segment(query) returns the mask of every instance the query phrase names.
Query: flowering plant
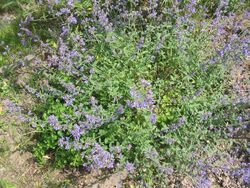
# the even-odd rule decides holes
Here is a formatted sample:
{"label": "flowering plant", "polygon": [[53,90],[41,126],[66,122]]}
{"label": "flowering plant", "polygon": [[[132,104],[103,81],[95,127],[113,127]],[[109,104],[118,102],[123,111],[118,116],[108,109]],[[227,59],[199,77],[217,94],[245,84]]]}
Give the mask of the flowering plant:
{"label": "flowering plant", "polygon": [[[19,35],[23,45],[31,45],[33,49],[38,55],[30,62],[24,59],[21,66],[28,67],[34,73],[29,80],[19,82],[20,87],[32,95],[37,102],[31,114],[33,118],[22,116],[22,120],[31,123],[33,128],[38,130],[36,147],[34,152],[37,158],[41,163],[45,162],[44,157],[47,153],[53,158],[57,166],[62,167],[70,165],[76,167],[83,166],[87,171],[96,170],[126,168],[128,172],[140,174],[139,178],[152,185],[164,176],[183,170],[188,171],[188,166],[193,159],[193,154],[206,149],[207,141],[216,143],[219,137],[227,135],[225,131],[227,123],[235,121],[222,116],[234,107],[219,102],[224,94],[226,89],[221,84],[227,75],[226,69],[233,61],[241,62],[249,52],[247,48],[249,42],[245,36],[238,33],[246,17],[250,14],[246,12],[242,19],[234,22],[231,33],[226,29],[227,20],[234,19],[236,15],[229,12],[228,4],[220,3],[215,12],[210,13],[205,5],[194,0],[187,2],[168,2],[151,0],[147,3],[136,1],[72,1],[57,1],[49,0],[40,2],[45,6],[50,19],[56,22],[57,27],[51,27],[51,21],[47,20],[48,34],[41,34],[36,23],[38,18],[29,15],[21,22]],[[201,182],[207,182],[207,176],[203,173]],[[213,14],[214,18],[208,15]]]}

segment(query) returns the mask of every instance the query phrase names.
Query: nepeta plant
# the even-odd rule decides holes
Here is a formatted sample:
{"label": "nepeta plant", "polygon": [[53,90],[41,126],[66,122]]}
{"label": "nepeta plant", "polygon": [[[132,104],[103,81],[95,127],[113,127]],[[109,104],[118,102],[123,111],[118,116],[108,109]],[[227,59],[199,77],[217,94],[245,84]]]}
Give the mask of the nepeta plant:
{"label": "nepeta plant", "polygon": [[[242,61],[249,52],[247,48],[249,42],[243,34],[237,31],[242,28],[243,19],[233,22],[231,30],[227,32],[225,19],[234,19],[237,15],[224,13],[226,6],[222,1],[216,10],[214,18],[209,17],[206,7],[196,1],[187,2],[143,1],[104,1],[75,1],[40,1],[49,8],[47,14],[59,23],[59,28],[50,28],[50,22],[46,25],[52,34],[47,36],[47,40],[39,36],[35,26],[36,18],[30,15],[20,23],[20,35],[23,44],[30,44],[38,55],[32,65],[25,63],[34,73],[29,82],[22,83],[21,87],[33,96],[38,104],[33,110],[33,125],[39,132],[35,149],[35,155],[40,162],[45,162],[43,157],[47,154],[52,156],[57,166],[61,167],[70,165],[77,167],[81,166],[87,170],[97,170],[126,168],[129,173],[138,173],[138,178],[152,185],[157,182],[166,183],[163,177],[182,170],[187,170],[189,163],[194,160],[191,156],[200,150],[204,151],[209,139],[212,148],[221,136],[225,136],[225,127],[227,123],[234,121],[224,116],[226,110],[234,107],[217,102],[224,96],[223,81],[226,75],[226,69],[232,61]],[[202,187],[210,185],[207,175],[203,173],[197,181]]]}

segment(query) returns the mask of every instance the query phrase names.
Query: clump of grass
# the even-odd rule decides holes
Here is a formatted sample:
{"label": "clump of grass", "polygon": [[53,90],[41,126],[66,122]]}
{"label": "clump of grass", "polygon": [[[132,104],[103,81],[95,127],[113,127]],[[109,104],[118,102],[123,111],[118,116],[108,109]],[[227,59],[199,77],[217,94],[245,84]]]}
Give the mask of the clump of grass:
{"label": "clump of grass", "polygon": [[21,13],[23,11],[23,7],[27,4],[30,3],[30,0],[1,0],[0,7],[0,13],[8,12],[13,13]]}
{"label": "clump of grass", "polygon": [[0,188],[16,188],[16,186],[9,182],[5,180],[0,179]]}
{"label": "clump of grass", "polygon": [[12,46],[19,45],[20,47],[20,40],[17,34],[19,31],[18,25],[18,21],[16,21],[14,20],[13,22],[8,24],[7,22],[7,24],[4,22],[0,22],[0,34],[1,42],[3,42],[7,45]]}

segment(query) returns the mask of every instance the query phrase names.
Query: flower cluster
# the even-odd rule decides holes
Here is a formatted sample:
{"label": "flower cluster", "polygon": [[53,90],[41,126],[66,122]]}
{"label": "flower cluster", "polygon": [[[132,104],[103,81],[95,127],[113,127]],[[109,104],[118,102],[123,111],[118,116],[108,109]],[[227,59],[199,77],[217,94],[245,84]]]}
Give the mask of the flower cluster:
{"label": "flower cluster", "polygon": [[126,102],[127,104],[130,108],[145,109],[149,111],[151,113],[150,120],[152,124],[155,124],[157,120],[156,114],[154,113],[155,107],[155,102],[152,90],[150,89],[151,85],[151,83],[146,80],[142,79],[141,82],[142,87],[146,90],[146,93],[144,94],[132,87],[130,90],[130,94],[133,99],[134,100],[127,100]]}
{"label": "flower cluster", "polygon": [[110,169],[114,168],[114,156],[110,153],[102,148],[99,144],[96,143],[93,148],[91,152],[91,154],[88,158],[88,160],[92,161],[91,168],[94,169],[102,169],[106,168]]}

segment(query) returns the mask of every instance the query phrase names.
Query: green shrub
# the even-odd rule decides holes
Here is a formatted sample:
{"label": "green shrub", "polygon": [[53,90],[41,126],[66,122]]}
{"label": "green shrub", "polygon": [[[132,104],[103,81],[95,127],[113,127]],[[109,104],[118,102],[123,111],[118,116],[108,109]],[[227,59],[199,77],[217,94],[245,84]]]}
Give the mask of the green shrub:
{"label": "green shrub", "polygon": [[[34,50],[39,53],[33,62],[22,61],[22,66],[29,68],[33,73],[28,82],[21,82],[20,87],[32,95],[37,104],[32,111],[33,119],[25,116],[20,118],[30,123],[39,132],[36,137],[37,143],[34,152],[39,162],[46,163],[45,155],[49,155],[58,167],[72,166],[77,167],[82,166],[87,170],[109,170],[125,168],[131,173],[137,174],[138,181],[143,181],[145,185],[151,186],[157,184],[166,186],[165,177],[175,172],[190,172],[190,166],[204,154],[215,150],[216,146],[221,143],[220,138],[226,137],[227,125],[236,121],[232,114],[236,113],[233,105],[223,103],[223,97],[229,100],[231,96],[225,96],[225,87],[223,83],[227,76],[227,67],[231,62],[244,58],[246,45],[241,37],[227,33],[228,41],[222,43],[215,47],[215,41],[221,37],[221,27],[225,28],[222,11],[217,19],[208,18],[201,13],[203,9],[198,9],[198,5],[193,1],[187,4],[178,4],[178,11],[166,3],[161,7],[156,2],[150,6],[137,4],[137,2],[121,4],[112,1],[107,5],[94,2],[76,3],[64,2],[60,4],[49,4],[47,16],[56,22],[55,27],[45,24],[51,31],[40,38],[37,34],[41,28],[37,27],[37,17],[28,16],[20,25],[21,29],[20,36],[24,44],[31,44]],[[136,13],[141,8],[146,8],[140,15]],[[208,177],[203,174],[201,182]],[[164,15],[158,14],[158,7]],[[203,19],[202,25],[199,19]],[[198,153],[199,157],[193,157]],[[163,11],[164,5],[167,10]]]}

